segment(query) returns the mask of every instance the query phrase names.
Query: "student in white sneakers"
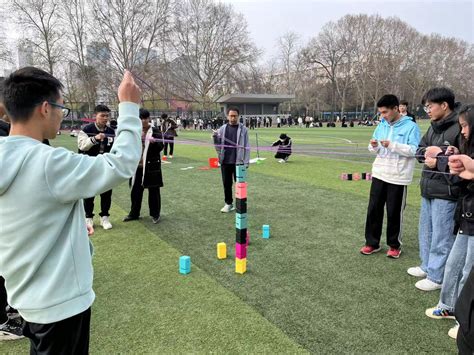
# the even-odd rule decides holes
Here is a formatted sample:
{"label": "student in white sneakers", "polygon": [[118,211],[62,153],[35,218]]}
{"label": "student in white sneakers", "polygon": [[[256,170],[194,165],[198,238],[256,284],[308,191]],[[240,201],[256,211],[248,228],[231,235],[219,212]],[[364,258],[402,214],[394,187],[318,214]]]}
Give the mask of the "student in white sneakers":
{"label": "student in white sneakers", "polygon": [[[94,108],[95,122],[86,125],[80,132],[78,136],[78,143],[79,153],[85,154],[94,157],[111,151],[114,142],[115,132],[112,128],[107,125],[110,118],[110,109],[105,105],[100,104]],[[111,229],[112,225],[109,219],[109,211],[111,206],[112,190],[108,190],[100,194],[101,207],[100,218],[100,225],[106,230]],[[84,206],[86,218],[86,223],[89,228],[93,228],[94,224],[93,220],[94,214],[94,205],[95,195],[84,199]]]}
{"label": "student in white sneakers", "polygon": [[[427,309],[425,313],[428,317],[436,319],[444,319],[442,318],[454,319],[455,305],[458,297],[463,287],[474,264],[474,182],[470,181],[464,188],[458,201],[455,216],[457,235],[446,263],[443,282],[439,301],[436,307]],[[464,105],[459,112],[459,121],[461,128],[461,134],[463,138],[461,146],[461,153],[474,157],[474,140],[471,131],[474,135],[474,105]],[[449,172],[448,161],[448,157],[438,147],[437,164],[438,170],[442,172]],[[448,332],[454,339],[458,328],[458,324]],[[459,152],[456,148],[451,147],[449,153],[459,154]],[[432,153],[436,154],[436,150]]]}
{"label": "student in white sneakers", "polygon": [[213,130],[213,138],[216,150],[218,154],[220,163],[225,197],[225,204],[220,212],[227,213],[234,210],[233,201],[232,187],[235,180],[236,168],[237,164],[249,165],[250,153],[250,148],[248,134],[248,130],[243,124],[239,122],[239,109],[236,107],[230,107],[227,112],[228,123],[223,125],[217,130]]}
{"label": "student in white sneakers", "polygon": [[424,278],[415,283],[415,287],[424,291],[430,291],[441,289],[446,262],[455,239],[454,230],[454,214],[457,201],[460,195],[461,189],[459,182],[454,182],[453,178],[441,173],[437,169],[437,153],[439,147],[445,152],[448,146],[460,147],[460,128],[457,114],[455,110],[455,96],[452,90],[445,88],[434,88],[427,91],[422,100],[423,105],[431,120],[431,124],[421,141],[416,154],[418,161],[424,163],[420,185],[422,199],[419,223],[419,242],[421,265],[407,269],[409,275]]}

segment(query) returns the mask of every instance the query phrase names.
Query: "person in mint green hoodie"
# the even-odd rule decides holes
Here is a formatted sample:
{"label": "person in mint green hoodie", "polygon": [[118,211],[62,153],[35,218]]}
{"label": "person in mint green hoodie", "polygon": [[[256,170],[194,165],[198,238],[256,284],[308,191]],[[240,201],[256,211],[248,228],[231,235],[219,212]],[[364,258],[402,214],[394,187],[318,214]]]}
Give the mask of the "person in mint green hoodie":
{"label": "person in mint green hoodie", "polygon": [[420,139],[420,132],[417,124],[412,121],[410,117],[402,116],[399,111],[399,99],[394,95],[384,95],[377,103],[378,110],[383,118],[375,130],[372,138],[368,147],[370,151],[377,154],[372,167],[372,181],[366,221],[365,234],[366,241],[360,252],[366,256],[381,251],[380,243],[382,231],[385,206],[387,210],[387,227],[386,236],[389,249],[386,256],[395,259],[399,258],[401,251],[403,214],[406,202],[407,187],[412,181],[415,162],[415,155]]}
{"label": "person in mint green hoodie", "polygon": [[26,67],[13,72],[5,81],[1,97],[11,121],[10,137],[0,137],[0,274],[4,277],[10,305],[17,309],[26,322],[23,332],[31,341],[31,353],[50,354],[88,354],[91,308],[95,295],[93,289],[92,251],[85,222],[83,199],[104,192],[129,179],[135,173],[141,154],[141,123],[139,115],[140,90],[127,70],[118,90],[119,106],[119,117],[116,141],[111,152],[95,157],[74,153],[63,148],[55,148],[42,144],[42,140],[55,138],[62,120],[69,112],[61,95],[62,85],[56,78],[44,71],[33,67]]}

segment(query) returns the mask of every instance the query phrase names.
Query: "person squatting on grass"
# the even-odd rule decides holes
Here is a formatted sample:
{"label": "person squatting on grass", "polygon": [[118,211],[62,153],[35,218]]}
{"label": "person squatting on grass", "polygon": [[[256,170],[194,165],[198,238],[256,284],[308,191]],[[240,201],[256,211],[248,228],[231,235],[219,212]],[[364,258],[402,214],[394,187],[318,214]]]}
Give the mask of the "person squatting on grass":
{"label": "person squatting on grass", "polygon": [[160,153],[163,149],[162,135],[159,129],[151,126],[150,114],[148,110],[141,108],[139,113],[142,124],[142,156],[135,174],[130,180],[131,194],[131,209],[129,213],[122,221],[126,222],[139,219],[144,189],[148,188],[148,201],[149,211],[153,224],[159,223],[161,210],[161,201],[160,188],[163,187]]}
{"label": "person squatting on grass", "polygon": [[278,163],[285,163],[288,159],[292,152],[292,142],[291,137],[289,137],[284,133],[282,133],[279,138],[280,139],[276,141],[271,145],[274,146],[278,146],[278,149],[276,154],[275,155],[275,159],[279,159]]}
{"label": "person squatting on grass", "polygon": [[372,180],[366,221],[365,234],[366,243],[359,251],[366,256],[381,250],[380,242],[382,231],[385,205],[387,210],[387,229],[386,233],[388,248],[387,257],[398,258],[401,254],[403,213],[406,202],[407,187],[412,181],[415,162],[414,156],[420,140],[420,132],[418,127],[409,117],[400,115],[398,108],[400,102],[395,95],[383,95],[377,103],[378,110],[383,119],[374,131],[368,150],[377,154],[372,167]]}
{"label": "person squatting on grass", "polygon": [[422,197],[419,224],[419,242],[421,265],[407,269],[409,275],[424,278],[415,283],[416,288],[425,291],[432,291],[441,288],[446,261],[455,239],[454,230],[454,214],[457,201],[460,195],[462,182],[455,176],[440,173],[437,169],[436,153],[432,153],[432,147],[440,147],[444,153],[449,146],[460,147],[460,129],[457,114],[454,110],[455,106],[455,97],[453,92],[446,88],[434,88],[427,91],[422,100],[423,105],[431,120],[431,124],[421,141],[416,154],[419,162],[424,163],[420,185]]}
{"label": "person squatting on grass", "polygon": [[228,123],[223,125],[217,130],[213,130],[213,139],[216,150],[218,154],[221,171],[225,197],[225,204],[220,212],[227,213],[234,210],[233,201],[232,187],[236,177],[236,165],[244,165],[249,166],[250,154],[250,147],[248,135],[248,130],[243,124],[239,122],[239,109],[235,107],[229,107],[227,112]]}
{"label": "person squatting on grass", "polygon": [[141,92],[129,72],[125,72],[124,78],[118,89],[119,107],[119,122],[116,141],[111,151],[96,157],[73,153],[63,148],[54,148],[40,143],[42,139],[54,139],[67,110],[61,92],[63,85],[54,77],[45,71],[32,67],[25,67],[14,72],[4,81],[3,100],[12,124],[9,137],[0,138],[0,200],[0,227],[0,273],[4,278],[10,305],[16,308],[26,321],[23,332],[30,340],[32,354],[88,354],[91,307],[95,297],[93,289],[92,248],[88,236],[82,199],[107,191],[129,179],[135,171],[141,154],[141,123],[138,117],[140,97]]}
{"label": "person squatting on grass", "polygon": [[[455,212],[455,223],[457,235],[446,263],[440,297],[439,301],[436,307],[427,309],[425,313],[428,317],[436,319],[444,319],[442,318],[454,319],[455,304],[459,294],[463,287],[474,264],[474,182],[471,181],[463,187],[458,200]],[[474,140],[470,132],[474,132],[474,105],[464,105],[459,112],[459,123],[461,127],[462,145],[461,143],[461,154],[465,154],[472,157],[474,156]],[[448,159],[448,155],[460,153],[456,147],[449,147],[445,153],[440,147],[430,147],[430,154],[437,156],[437,171],[449,173]],[[451,337],[456,338],[458,327],[456,324],[448,333]]]}
{"label": "person squatting on grass", "polygon": [[[111,151],[114,142],[115,132],[111,127],[107,126],[110,116],[110,109],[105,105],[99,104],[94,109],[94,113],[96,122],[87,125],[78,133],[78,153],[85,154],[91,156],[97,156]],[[100,198],[101,201],[100,224],[105,230],[111,229],[112,225],[109,220],[109,211],[111,206],[112,190],[101,193]],[[84,204],[86,223],[89,228],[93,228],[94,224],[93,220],[94,214],[94,204],[95,196],[90,196],[84,199]]]}

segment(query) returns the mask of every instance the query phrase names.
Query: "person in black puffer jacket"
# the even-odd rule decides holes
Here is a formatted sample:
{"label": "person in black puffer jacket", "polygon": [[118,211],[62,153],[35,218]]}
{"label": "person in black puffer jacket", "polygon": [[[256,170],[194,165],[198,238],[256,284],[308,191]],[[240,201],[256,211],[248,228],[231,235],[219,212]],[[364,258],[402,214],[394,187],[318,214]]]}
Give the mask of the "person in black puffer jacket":
{"label": "person in black puffer jacket", "polygon": [[432,291],[441,288],[446,261],[454,241],[454,214],[457,200],[460,195],[461,188],[459,179],[439,172],[436,167],[437,162],[436,157],[440,150],[445,152],[448,146],[460,147],[460,129],[457,114],[454,110],[455,106],[455,97],[453,92],[446,88],[432,88],[424,96],[422,102],[431,120],[431,125],[419,144],[416,155],[419,162],[425,163],[420,184],[422,198],[419,225],[419,241],[421,265],[416,267],[411,267],[407,271],[410,275],[424,278],[415,284],[416,288],[426,291]]}
{"label": "person in black puffer jacket", "polygon": [[[463,287],[474,264],[474,181],[463,180],[465,184],[463,187],[457,205],[455,215],[455,220],[457,235],[454,243],[446,263],[444,278],[439,301],[437,306],[426,310],[426,315],[432,318],[444,318],[453,317],[455,313],[458,314],[458,309],[455,310],[455,304],[459,294]],[[462,143],[460,151],[464,154],[474,158],[474,105],[464,105],[459,112],[459,122],[461,127]],[[437,159],[437,167],[439,171],[449,173],[448,157],[439,147]],[[448,333],[451,337],[456,338],[459,326],[455,325]],[[459,154],[459,151],[453,147],[448,147],[448,154]]]}

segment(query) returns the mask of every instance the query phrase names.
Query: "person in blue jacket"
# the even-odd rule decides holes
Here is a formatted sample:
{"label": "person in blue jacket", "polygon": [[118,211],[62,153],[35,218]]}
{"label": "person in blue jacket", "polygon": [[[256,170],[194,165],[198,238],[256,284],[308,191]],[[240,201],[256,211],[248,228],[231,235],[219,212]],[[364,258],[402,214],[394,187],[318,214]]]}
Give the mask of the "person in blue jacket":
{"label": "person in blue jacket", "polygon": [[402,244],[402,229],[403,213],[406,203],[407,187],[412,181],[415,163],[415,155],[420,139],[420,132],[418,126],[409,117],[401,115],[398,108],[400,100],[394,95],[384,95],[377,103],[378,110],[382,118],[380,123],[375,130],[369,145],[369,151],[377,154],[372,169],[372,181],[366,221],[365,236],[366,241],[360,252],[365,255],[369,255],[381,250],[380,242],[382,231],[385,206],[387,210],[387,229],[386,234],[388,247],[387,256],[391,258],[399,258]]}
{"label": "person in blue jacket", "polygon": [[29,338],[32,354],[88,354],[91,308],[95,295],[93,289],[92,251],[85,220],[83,199],[106,191],[128,180],[135,173],[141,153],[141,123],[139,115],[140,90],[127,70],[118,91],[119,104],[119,115],[116,141],[111,151],[96,157],[74,153],[63,148],[54,148],[41,143],[43,139],[53,139],[69,109],[65,107],[61,91],[63,87],[59,80],[43,70],[32,67],[25,67],[12,73],[4,82],[3,101],[11,122],[10,136],[0,138],[0,275],[4,276],[9,304],[18,310],[25,321],[23,333]]}

